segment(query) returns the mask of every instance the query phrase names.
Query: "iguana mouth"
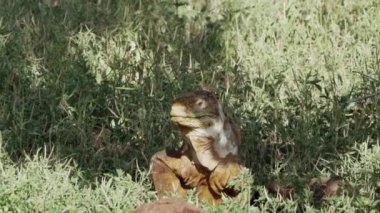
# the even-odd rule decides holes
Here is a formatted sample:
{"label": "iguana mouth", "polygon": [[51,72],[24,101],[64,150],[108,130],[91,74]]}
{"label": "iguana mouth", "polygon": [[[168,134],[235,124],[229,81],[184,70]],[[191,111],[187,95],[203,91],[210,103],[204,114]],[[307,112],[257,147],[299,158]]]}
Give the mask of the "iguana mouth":
{"label": "iguana mouth", "polygon": [[191,116],[183,116],[171,115],[171,118],[175,118],[173,119],[177,118],[192,119],[204,119],[202,120],[209,119],[214,119],[217,117],[213,115],[207,115]]}
{"label": "iguana mouth", "polygon": [[171,116],[171,121],[177,125],[182,126],[196,128],[203,128],[208,127],[212,125],[212,120],[211,116]]}
{"label": "iguana mouth", "polygon": [[181,104],[176,103],[178,104],[173,104],[170,114],[171,120],[173,122],[177,125],[182,126],[194,128],[204,128],[208,127],[212,125],[214,120],[217,119],[217,116],[207,112],[193,112],[189,111],[187,107]]}
{"label": "iguana mouth", "polygon": [[174,105],[171,110],[170,115],[172,118],[175,117],[179,117],[193,119],[197,119],[214,118],[218,116],[209,113],[201,113],[197,114],[189,112],[184,106],[178,105]]}

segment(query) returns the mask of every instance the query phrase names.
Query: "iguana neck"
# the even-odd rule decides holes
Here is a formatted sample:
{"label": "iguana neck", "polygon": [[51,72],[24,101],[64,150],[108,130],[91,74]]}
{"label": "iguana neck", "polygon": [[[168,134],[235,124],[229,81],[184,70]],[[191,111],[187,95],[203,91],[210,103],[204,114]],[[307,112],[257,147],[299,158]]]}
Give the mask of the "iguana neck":
{"label": "iguana neck", "polygon": [[221,114],[215,124],[207,128],[196,128],[189,131],[185,135],[185,140],[191,147],[193,160],[197,163],[207,168],[211,171],[216,167],[218,163],[229,155],[236,156],[238,151],[238,146],[240,138],[239,131],[237,126],[230,117],[226,117],[223,111],[221,109]]}

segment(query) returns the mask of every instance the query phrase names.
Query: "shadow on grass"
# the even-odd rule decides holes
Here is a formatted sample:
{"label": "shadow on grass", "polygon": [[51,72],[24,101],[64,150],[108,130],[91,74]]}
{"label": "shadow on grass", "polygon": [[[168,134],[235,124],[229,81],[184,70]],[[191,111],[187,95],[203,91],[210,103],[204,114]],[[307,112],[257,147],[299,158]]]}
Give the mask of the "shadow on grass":
{"label": "shadow on grass", "polygon": [[[214,26],[209,30],[203,30],[202,36],[196,35],[185,36],[187,29],[186,20],[177,14],[178,5],[166,2],[122,1],[89,1],[85,3],[76,1],[26,1],[2,2],[0,12],[9,16],[4,16],[0,30],[5,39],[0,48],[1,76],[0,114],[1,118],[0,128],[4,138],[6,150],[15,162],[23,161],[25,154],[31,155],[39,149],[46,149],[58,159],[73,158],[78,165],[91,179],[106,172],[113,172],[119,168],[132,174],[137,171],[137,165],[148,169],[150,155],[177,140],[168,121],[167,113],[173,96],[212,81],[198,81],[202,78],[210,79],[214,72],[202,73],[202,67],[216,67],[218,60],[215,54],[210,57],[212,51],[219,52],[221,47],[203,47],[210,40],[217,44],[220,29]],[[112,61],[104,68],[111,68],[111,76],[105,74],[106,70],[97,70],[106,56],[116,54],[107,52],[107,48],[114,41],[123,48],[128,49],[129,44],[111,37],[121,31],[127,31],[128,35],[138,35],[130,41],[137,44],[133,57]],[[82,48],[75,39],[81,33],[87,33],[94,42]],[[202,64],[195,64],[190,55],[195,51]],[[94,58],[89,58],[86,51],[92,51]]]}

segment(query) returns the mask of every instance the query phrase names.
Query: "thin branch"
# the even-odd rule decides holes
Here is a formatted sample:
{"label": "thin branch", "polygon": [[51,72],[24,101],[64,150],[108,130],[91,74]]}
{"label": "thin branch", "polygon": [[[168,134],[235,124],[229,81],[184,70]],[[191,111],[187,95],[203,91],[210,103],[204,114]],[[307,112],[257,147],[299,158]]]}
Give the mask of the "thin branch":
{"label": "thin branch", "polygon": [[343,102],[347,104],[350,103],[354,103],[362,101],[366,99],[372,98],[378,96],[380,96],[380,92],[374,92],[376,93],[369,94],[365,96],[353,99],[350,99]]}

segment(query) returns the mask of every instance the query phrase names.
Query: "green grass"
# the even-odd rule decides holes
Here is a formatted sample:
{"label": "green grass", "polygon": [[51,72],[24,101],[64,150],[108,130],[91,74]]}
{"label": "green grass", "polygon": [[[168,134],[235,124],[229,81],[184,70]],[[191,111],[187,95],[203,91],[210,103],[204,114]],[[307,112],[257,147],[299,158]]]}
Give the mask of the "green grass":
{"label": "green grass", "polygon": [[[380,97],[375,97],[356,102],[351,100],[380,91],[380,4],[377,0],[309,1],[223,0],[219,1],[195,0],[188,1],[150,0],[104,0],[92,1],[61,0],[55,5],[53,0],[16,0],[0,2],[0,206],[3,211],[22,212],[27,210],[39,212],[85,211],[98,212],[131,211],[141,203],[155,199],[148,173],[150,156],[167,146],[178,144],[180,138],[168,120],[168,113],[171,101],[175,96],[195,88],[212,87],[239,119],[242,129],[241,161],[252,173],[253,182],[247,191],[258,191],[261,196],[254,207],[230,199],[220,207],[201,206],[209,212],[285,211],[366,212],[380,208]],[[311,191],[304,187],[309,178],[322,175],[339,175],[344,177],[345,185],[339,194],[320,205],[313,205]],[[276,179],[285,184],[295,185],[298,196],[293,200],[282,200],[267,194],[263,186],[270,179]],[[200,203],[190,195],[189,202]]]}

